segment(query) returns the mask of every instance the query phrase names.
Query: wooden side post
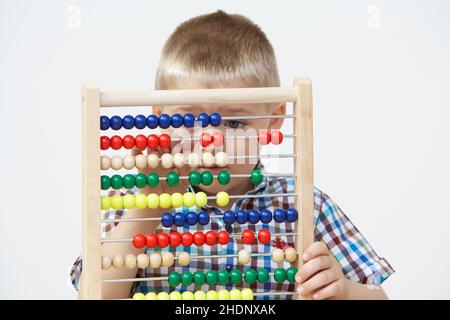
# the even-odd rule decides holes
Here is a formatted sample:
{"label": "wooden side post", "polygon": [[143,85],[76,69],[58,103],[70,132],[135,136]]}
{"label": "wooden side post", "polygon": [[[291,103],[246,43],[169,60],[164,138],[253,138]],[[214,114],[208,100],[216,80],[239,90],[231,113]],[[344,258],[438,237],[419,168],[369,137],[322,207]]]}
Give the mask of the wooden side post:
{"label": "wooden side post", "polygon": [[83,84],[82,89],[82,192],[82,266],[80,299],[101,299],[101,245],[100,222],[100,149],[99,145],[100,131],[99,125],[100,109],[100,95],[98,86],[90,84]]}
{"label": "wooden side post", "polygon": [[294,147],[294,152],[296,155],[294,162],[296,176],[295,189],[297,196],[295,200],[296,206],[299,213],[299,218],[297,222],[297,231],[296,246],[299,257],[297,263],[298,269],[302,264],[301,256],[303,252],[314,240],[314,204],[313,181],[313,152],[312,93],[312,84],[310,78],[296,78],[293,85],[297,93],[297,99],[294,105],[294,110],[295,118],[293,131],[296,136]]}

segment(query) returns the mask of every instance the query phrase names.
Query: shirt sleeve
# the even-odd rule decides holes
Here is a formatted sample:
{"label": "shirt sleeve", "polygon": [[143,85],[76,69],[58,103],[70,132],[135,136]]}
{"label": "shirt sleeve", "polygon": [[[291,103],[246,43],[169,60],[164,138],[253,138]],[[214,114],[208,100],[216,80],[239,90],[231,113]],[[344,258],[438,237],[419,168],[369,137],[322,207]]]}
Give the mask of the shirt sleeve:
{"label": "shirt sleeve", "polygon": [[341,265],[345,276],[352,281],[364,284],[369,284],[376,285],[380,284],[395,272],[386,259],[379,257],[365,238],[331,198],[322,192],[316,189],[316,198],[320,197],[322,201],[316,213],[315,226],[315,235],[316,241],[323,241]]}

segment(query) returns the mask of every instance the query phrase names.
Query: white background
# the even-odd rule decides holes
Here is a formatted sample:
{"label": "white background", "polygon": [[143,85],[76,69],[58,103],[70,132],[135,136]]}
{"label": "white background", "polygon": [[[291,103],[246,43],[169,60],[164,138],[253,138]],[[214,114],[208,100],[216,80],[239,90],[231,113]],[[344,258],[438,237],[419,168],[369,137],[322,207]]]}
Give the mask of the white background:
{"label": "white background", "polygon": [[[0,10],[0,78],[1,84],[0,211],[0,298],[76,298],[68,282],[69,267],[80,250],[81,149],[80,86],[83,81],[97,82],[105,90],[151,90],[161,48],[165,40],[178,24],[190,17],[220,9],[248,16],[265,30],[276,51],[283,85],[290,85],[295,76],[306,75],[313,79],[314,92],[315,174],[316,186],[332,196],[367,238],[379,254],[389,260],[397,272],[383,284],[390,298],[450,298],[450,252],[448,248],[450,220],[450,157],[449,144],[450,96],[450,1],[440,1],[169,1],[1,1]],[[272,162],[271,168],[276,170],[279,165]]]}

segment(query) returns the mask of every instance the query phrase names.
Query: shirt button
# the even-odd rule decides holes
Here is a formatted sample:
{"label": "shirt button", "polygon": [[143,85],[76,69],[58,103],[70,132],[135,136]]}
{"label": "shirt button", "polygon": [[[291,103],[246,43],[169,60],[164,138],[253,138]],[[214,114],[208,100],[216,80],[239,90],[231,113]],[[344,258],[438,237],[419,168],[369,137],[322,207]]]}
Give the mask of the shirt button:
{"label": "shirt button", "polygon": [[227,264],[226,266],[226,270],[229,272],[233,269],[233,265]]}

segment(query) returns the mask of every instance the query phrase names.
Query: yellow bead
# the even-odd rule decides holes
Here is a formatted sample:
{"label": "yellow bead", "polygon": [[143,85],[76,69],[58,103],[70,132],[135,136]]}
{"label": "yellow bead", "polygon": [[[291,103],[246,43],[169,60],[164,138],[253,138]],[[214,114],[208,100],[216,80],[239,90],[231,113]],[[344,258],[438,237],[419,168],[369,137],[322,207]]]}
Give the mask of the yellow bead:
{"label": "yellow bead", "polygon": [[111,204],[113,209],[118,210],[122,209],[123,207],[123,198],[119,195],[114,195],[111,199]]}
{"label": "yellow bead", "polygon": [[148,208],[153,209],[155,209],[159,207],[159,202],[160,200],[158,195],[154,193],[147,195],[147,204]]}
{"label": "yellow bead", "polygon": [[170,300],[169,294],[165,292],[162,292],[158,293],[157,298],[158,296],[158,300]]}
{"label": "yellow bead", "polygon": [[102,196],[101,199],[101,209],[104,210],[109,210],[111,207],[111,198],[108,196]]}
{"label": "yellow bead", "polygon": [[185,193],[184,192],[183,198],[183,202],[185,207],[189,208],[195,205],[196,201],[195,195],[193,193],[189,192]]}
{"label": "yellow bead", "polygon": [[138,292],[140,293],[135,293],[132,298],[134,300],[146,300],[146,296],[142,293]]}
{"label": "yellow bead", "polygon": [[207,296],[205,292],[199,290],[194,293],[194,300],[207,300]]}
{"label": "yellow bead", "polygon": [[126,194],[123,198],[124,208],[126,209],[130,209],[134,208],[136,204],[135,197],[134,195],[130,194]]}
{"label": "yellow bead", "polygon": [[223,289],[218,292],[218,299],[221,300],[230,300],[230,293],[228,290],[224,289]]}
{"label": "yellow bead", "polygon": [[207,205],[207,195],[203,192],[198,192],[195,194],[195,198],[196,206],[199,207],[203,207]]}
{"label": "yellow bead", "polygon": [[165,209],[171,207],[172,204],[171,195],[167,193],[162,193],[159,197],[159,203],[160,207]]}
{"label": "yellow bead", "polygon": [[156,293],[152,292],[148,292],[145,297],[146,297],[146,300],[158,300],[158,295],[157,297]]}
{"label": "yellow bead", "polygon": [[144,209],[147,208],[148,203],[147,200],[147,196],[144,194],[137,194],[135,198],[135,204],[136,208],[140,209]]}
{"label": "yellow bead", "polygon": [[174,193],[173,195],[172,193],[171,199],[172,205],[174,208],[178,208],[182,206],[183,206],[184,199],[183,201],[183,195],[180,193]]}
{"label": "yellow bead", "polygon": [[182,298],[182,300],[194,300],[194,295],[193,293],[189,291],[186,291],[181,294]]}
{"label": "yellow bead", "polygon": [[229,196],[227,192],[221,191],[222,192],[218,192],[216,196],[216,202],[218,206],[223,207],[228,205],[229,203]]}
{"label": "yellow bead", "polygon": [[248,288],[243,288],[241,292],[242,296],[242,300],[253,300],[253,292],[252,290]]}
{"label": "yellow bead", "polygon": [[207,300],[218,300],[218,295],[217,291],[213,290],[209,290],[206,294]]}
{"label": "yellow bead", "polygon": [[170,300],[182,300],[182,296],[180,292],[176,291],[172,291],[169,295]]}
{"label": "yellow bead", "polygon": [[236,289],[232,289],[230,292],[230,299],[233,300],[242,300],[242,295],[240,290]]}

